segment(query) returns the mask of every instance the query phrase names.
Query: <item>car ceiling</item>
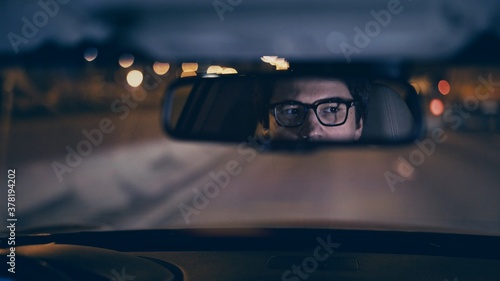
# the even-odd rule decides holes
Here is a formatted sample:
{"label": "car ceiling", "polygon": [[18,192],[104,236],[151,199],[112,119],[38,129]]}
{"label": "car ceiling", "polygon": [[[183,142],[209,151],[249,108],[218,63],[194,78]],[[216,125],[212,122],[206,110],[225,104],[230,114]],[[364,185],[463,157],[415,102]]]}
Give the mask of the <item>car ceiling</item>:
{"label": "car ceiling", "polygon": [[[458,52],[473,41],[480,34],[487,32],[500,35],[500,2],[490,1],[441,0],[437,1],[428,0],[422,1],[400,0],[401,13],[391,15],[390,21],[363,46],[357,45],[354,39],[356,34],[355,27],[364,30],[368,23],[375,20],[371,11],[378,12],[397,0],[355,1],[312,1],[284,0],[276,1],[254,0],[180,0],[158,1],[152,0],[140,1],[124,0],[99,1],[95,0],[85,1],[53,0],[58,1],[59,11],[46,22],[26,44],[19,45],[19,53],[32,51],[49,43],[65,47],[71,47],[90,42],[97,45],[108,43],[126,50],[135,50],[160,59],[209,58],[255,59],[263,55],[276,55],[298,60],[342,60],[346,57],[338,45],[344,41],[360,50],[353,55],[354,59],[377,58],[396,60],[421,58],[430,59],[450,56]],[[10,32],[22,37],[23,17],[33,23],[33,16],[42,9],[37,1],[23,2],[8,0],[3,2],[0,20],[4,36],[0,43],[0,55],[15,55],[8,36]]]}

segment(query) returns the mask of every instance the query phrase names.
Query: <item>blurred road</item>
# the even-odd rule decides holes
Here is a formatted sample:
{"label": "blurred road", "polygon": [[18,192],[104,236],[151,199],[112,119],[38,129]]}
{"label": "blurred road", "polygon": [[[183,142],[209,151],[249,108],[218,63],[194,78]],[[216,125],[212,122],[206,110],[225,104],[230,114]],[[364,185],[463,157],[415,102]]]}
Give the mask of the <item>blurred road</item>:
{"label": "blurred road", "polygon": [[[403,228],[424,230],[436,228],[471,233],[500,233],[500,135],[446,131],[441,144],[428,137],[420,146],[416,144],[390,148],[335,148],[308,154],[260,153],[248,144],[226,146],[211,144],[176,142],[166,137],[159,127],[159,114],[157,110],[136,110],[123,121],[110,114],[93,113],[69,117],[14,121],[11,132],[8,167],[17,169],[17,202],[19,226],[27,228],[66,224],[104,225],[110,228],[193,227],[199,226],[272,225],[320,226],[326,224],[349,227]],[[102,133],[102,141],[79,159],[68,157],[71,149],[77,152],[79,143],[89,139],[81,132],[95,130],[106,117],[116,129],[109,133]]]}
{"label": "blurred road", "polygon": [[70,115],[34,117],[15,119],[11,125],[10,131],[10,146],[7,155],[8,159],[8,163],[15,165],[19,163],[58,158],[67,154],[65,147],[68,145],[75,148],[80,141],[89,139],[82,134],[82,130],[91,131],[99,128],[101,120],[105,119],[109,119],[116,128],[112,133],[104,134],[102,143],[96,147],[94,151],[100,151],[105,148],[122,144],[128,144],[153,139],[161,138],[165,136],[160,126],[160,108],[153,108],[151,109],[143,109],[131,110],[129,114],[125,119],[121,120],[119,114],[108,112],[93,112]]}

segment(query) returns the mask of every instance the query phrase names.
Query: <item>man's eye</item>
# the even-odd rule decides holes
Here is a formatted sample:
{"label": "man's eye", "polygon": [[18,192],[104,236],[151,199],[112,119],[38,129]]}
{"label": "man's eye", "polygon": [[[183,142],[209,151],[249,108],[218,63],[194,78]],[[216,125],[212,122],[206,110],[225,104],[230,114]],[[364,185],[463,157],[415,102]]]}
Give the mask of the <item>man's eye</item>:
{"label": "man's eye", "polygon": [[290,109],[288,109],[284,110],[284,113],[288,115],[294,115],[299,114],[299,113],[298,109],[294,108]]}
{"label": "man's eye", "polygon": [[343,110],[342,109],[338,103],[329,103],[331,104],[326,104],[322,105],[319,109],[320,109],[320,113],[327,114],[338,113]]}
{"label": "man's eye", "polygon": [[327,113],[336,113],[341,110],[340,109],[338,106],[330,106],[332,107],[327,107],[322,110],[322,112]]}
{"label": "man's eye", "polygon": [[300,109],[296,106],[284,106],[281,111],[283,114],[288,115],[299,115],[300,113]]}

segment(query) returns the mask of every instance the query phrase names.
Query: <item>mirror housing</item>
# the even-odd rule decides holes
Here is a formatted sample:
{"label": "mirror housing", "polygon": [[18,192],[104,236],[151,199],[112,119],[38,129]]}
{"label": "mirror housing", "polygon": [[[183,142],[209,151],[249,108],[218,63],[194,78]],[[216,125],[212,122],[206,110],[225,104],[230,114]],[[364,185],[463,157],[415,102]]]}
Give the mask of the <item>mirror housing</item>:
{"label": "mirror housing", "polygon": [[[268,149],[283,148],[304,148],[336,144],[389,145],[409,143],[424,135],[424,116],[420,99],[414,88],[404,80],[377,76],[364,73],[353,75],[341,73],[303,74],[291,73],[238,75],[210,75],[199,77],[179,78],[168,90],[164,99],[162,120],[166,133],[176,139],[186,140],[239,143],[237,142],[256,141]],[[281,137],[272,131],[275,114],[269,107],[278,83],[295,85],[296,81],[309,81],[305,85],[311,85],[331,80],[341,80],[352,93],[351,81],[366,81],[368,86],[364,111],[361,136],[357,139],[340,139],[324,137],[320,139],[304,138],[289,139]],[[282,128],[278,130],[301,130],[293,128]],[[313,111],[306,109],[308,117]],[[354,108],[349,113],[354,116]]]}

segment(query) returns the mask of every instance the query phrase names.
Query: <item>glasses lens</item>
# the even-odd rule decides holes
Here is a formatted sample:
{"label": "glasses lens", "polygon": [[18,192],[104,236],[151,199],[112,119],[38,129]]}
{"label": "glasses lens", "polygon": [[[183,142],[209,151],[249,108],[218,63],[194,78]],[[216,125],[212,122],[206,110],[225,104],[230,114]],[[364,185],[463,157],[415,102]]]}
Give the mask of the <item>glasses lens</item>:
{"label": "glasses lens", "polygon": [[302,120],[304,116],[305,112],[304,106],[297,104],[281,104],[276,107],[275,112],[275,116],[279,124],[283,126],[295,126],[299,125]]}
{"label": "glasses lens", "polygon": [[347,117],[348,111],[347,105],[345,103],[333,102],[329,102],[327,103],[319,104],[317,108],[317,115],[321,122],[327,125],[335,125],[339,124],[344,123]]}

